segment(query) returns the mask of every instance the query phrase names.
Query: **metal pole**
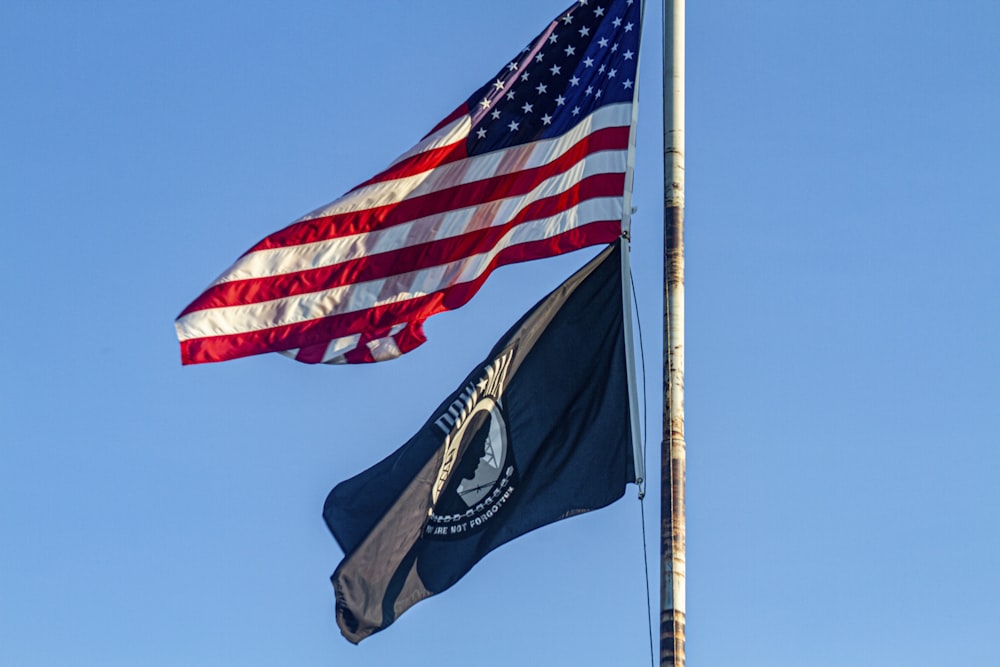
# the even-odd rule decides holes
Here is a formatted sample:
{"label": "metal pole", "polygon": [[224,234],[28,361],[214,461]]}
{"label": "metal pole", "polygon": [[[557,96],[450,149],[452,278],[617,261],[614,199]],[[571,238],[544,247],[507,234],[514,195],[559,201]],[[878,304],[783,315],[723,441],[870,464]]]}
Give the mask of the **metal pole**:
{"label": "metal pole", "polygon": [[685,0],[664,0],[663,14],[664,20],[664,196],[664,295],[663,434],[661,459],[661,667],[685,667],[686,576],[686,530],[685,507],[686,451],[684,432],[684,154]]}

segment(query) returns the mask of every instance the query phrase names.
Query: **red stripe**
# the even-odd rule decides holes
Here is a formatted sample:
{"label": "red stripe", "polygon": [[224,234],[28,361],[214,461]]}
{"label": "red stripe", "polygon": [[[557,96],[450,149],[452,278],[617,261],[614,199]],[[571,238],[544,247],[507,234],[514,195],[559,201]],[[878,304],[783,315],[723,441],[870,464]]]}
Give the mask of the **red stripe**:
{"label": "red stripe", "polygon": [[[409,323],[409,325],[391,337],[395,342],[400,354],[404,354],[414,349],[427,340],[423,332],[422,322]],[[370,363],[376,361],[367,345],[369,341],[388,337],[388,331],[380,335],[363,334],[355,347],[343,351],[346,363]],[[323,343],[300,348],[294,359],[300,362],[311,364],[323,363],[330,340]]]}
{"label": "red stripe", "polygon": [[523,195],[548,178],[564,172],[591,154],[603,151],[626,149],[628,145],[629,127],[613,127],[596,131],[584,138],[556,160],[546,165],[455,186],[423,195],[405,199],[389,205],[353,212],[322,217],[293,224],[267,237],[248,252],[305,244],[387,228],[423,217],[515,196]]}
{"label": "red stripe", "polygon": [[329,266],[263,278],[232,281],[210,287],[184,310],[181,316],[194,311],[268,301],[288,296],[301,295],[345,285],[360,283],[445,264],[490,250],[516,225],[557,215],[586,200],[602,197],[621,196],[624,191],[624,173],[594,175],[584,179],[565,192],[530,203],[505,224],[472,231],[462,235],[405,247],[395,251],[362,257]]}
{"label": "red stripe", "polygon": [[441,166],[464,159],[468,157],[466,140],[462,139],[458,142],[419,153],[399,161],[375,176],[353,188],[348,193],[376,183],[404,178],[426,172]]}
{"label": "red stripe", "polygon": [[[454,143],[434,149],[426,150],[399,161],[373,177],[349,190],[347,194],[372,184],[412,176],[452,162],[458,161],[467,157],[467,144],[464,138]],[[444,127],[467,114],[467,105],[462,104],[441,121],[426,135],[420,140],[422,141]]]}
{"label": "red stripe", "polygon": [[423,140],[462,116],[468,114],[469,110],[466,102],[460,105],[441,121],[429,132],[421,139]]}
{"label": "red stripe", "polygon": [[[554,237],[503,249],[477,279],[417,298],[363,311],[340,314],[312,321],[241,334],[198,338],[181,342],[182,361],[185,365],[229,360],[251,355],[326,344],[331,340],[361,332],[388,331],[395,323],[410,322],[409,328],[420,324],[431,315],[463,305],[475,294],[494,269],[500,266],[557,255],[591,245],[611,242],[620,235],[620,220],[598,221],[573,229]],[[404,342],[416,346],[420,344],[415,338]],[[370,355],[357,361],[370,361]],[[365,356],[361,353],[349,357]]]}

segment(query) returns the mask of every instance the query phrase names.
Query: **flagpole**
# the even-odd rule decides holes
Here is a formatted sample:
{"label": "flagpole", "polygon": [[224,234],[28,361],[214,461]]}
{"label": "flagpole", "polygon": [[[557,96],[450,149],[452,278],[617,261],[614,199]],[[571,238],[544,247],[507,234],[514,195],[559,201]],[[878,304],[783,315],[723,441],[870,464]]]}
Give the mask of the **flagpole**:
{"label": "flagpole", "polygon": [[686,579],[686,529],[685,506],[686,452],[684,433],[684,152],[685,0],[664,0],[663,12],[664,106],[664,294],[663,435],[661,455],[661,667],[685,667]]}

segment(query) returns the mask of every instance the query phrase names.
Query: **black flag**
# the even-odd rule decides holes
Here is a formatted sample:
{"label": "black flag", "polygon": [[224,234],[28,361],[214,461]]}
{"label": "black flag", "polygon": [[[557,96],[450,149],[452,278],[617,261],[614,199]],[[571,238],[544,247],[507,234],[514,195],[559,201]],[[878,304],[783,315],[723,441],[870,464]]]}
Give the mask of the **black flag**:
{"label": "black flag", "polygon": [[610,504],[622,496],[626,483],[635,481],[623,325],[621,254],[620,239],[541,301],[502,338],[487,357],[405,445],[373,467],[333,488],[326,501],[323,516],[346,555],[332,576],[336,594],[337,620],[344,636],[354,644],[388,626],[414,603],[449,588],[487,553],[514,538],[546,524]]}

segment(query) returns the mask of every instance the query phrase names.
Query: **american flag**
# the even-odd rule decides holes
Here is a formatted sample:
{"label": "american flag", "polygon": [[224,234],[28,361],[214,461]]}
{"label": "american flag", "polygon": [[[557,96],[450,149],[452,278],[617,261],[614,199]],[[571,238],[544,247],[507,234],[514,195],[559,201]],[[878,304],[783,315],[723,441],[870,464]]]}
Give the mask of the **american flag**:
{"label": "american flag", "polygon": [[634,0],[578,0],[464,103],[384,171],[330,203],[269,236],[245,253],[177,317],[176,325],[184,365],[220,361],[268,352],[281,352],[305,363],[362,363],[394,358],[424,343],[423,322],[432,314],[460,307],[470,299],[497,266],[546,257],[613,240],[621,234],[636,93],[641,3]]}

